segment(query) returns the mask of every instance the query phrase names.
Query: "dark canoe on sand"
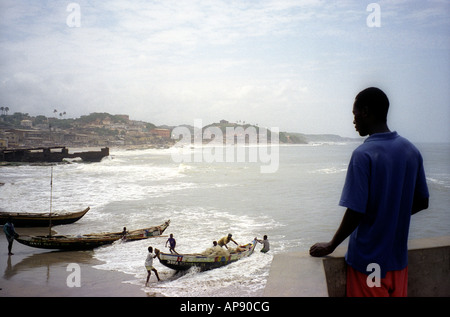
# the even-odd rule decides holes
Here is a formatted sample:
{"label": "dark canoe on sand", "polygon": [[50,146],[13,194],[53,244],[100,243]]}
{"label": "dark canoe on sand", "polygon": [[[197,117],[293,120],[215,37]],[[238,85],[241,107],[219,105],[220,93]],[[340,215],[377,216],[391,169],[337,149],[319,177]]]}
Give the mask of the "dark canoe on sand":
{"label": "dark canoe on sand", "polygon": [[48,227],[50,223],[50,218],[52,226],[57,225],[74,223],[83,217],[90,209],[90,207],[88,207],[82,211],[74,212],[56,212],[51,214],[47,213],[29,213],[7,212],[0,212],[0,225],[4,225],[9,217],[12,217],[12,222],[15,227]]}
{"label": "dark canoe on sand", "polygon": [[20,243],[32,247],[47,249],[55,249],[71,251],[76,250],[90,250],[104,245],[111,244],[116,241],[122,239],[125,241],[133,241],[145,239],[152,237],[160,236],[170,224],[170,219],[160,226],[156,226],[130,231],[125,235],[121,232],[102,233],[94,234],[88,234],[80,236],[59,235],[45,236],[20,236],[15,239]]}
{"label": "dark canoe on sand", "polygon": [[189,269],[192,267],[198,267],[200,271],[204,271],[224,266],[248,256],[252,254],[255,248],[256,244],[256,239],[250,243],[238,248],[243,251],[230,253],[230,256],[205,256],[198,254],[179,254],[161,253],[158,249],[157,253],[160,263],[172,269],[180,271]]}

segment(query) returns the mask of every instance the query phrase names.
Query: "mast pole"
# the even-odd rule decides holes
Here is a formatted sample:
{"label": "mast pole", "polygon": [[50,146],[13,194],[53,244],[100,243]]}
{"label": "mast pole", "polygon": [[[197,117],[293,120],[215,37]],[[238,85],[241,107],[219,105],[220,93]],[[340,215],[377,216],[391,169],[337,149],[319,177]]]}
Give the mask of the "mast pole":
{"label": "mast pole", "polygon": [[51,180],[50,184],[51,188],[50,197],[50,205],[49,222],[49,237],[51,237],[51,233],[52,221],[51,217],[52,215],[52,200],[53,182],[53,165],[51,168]]}

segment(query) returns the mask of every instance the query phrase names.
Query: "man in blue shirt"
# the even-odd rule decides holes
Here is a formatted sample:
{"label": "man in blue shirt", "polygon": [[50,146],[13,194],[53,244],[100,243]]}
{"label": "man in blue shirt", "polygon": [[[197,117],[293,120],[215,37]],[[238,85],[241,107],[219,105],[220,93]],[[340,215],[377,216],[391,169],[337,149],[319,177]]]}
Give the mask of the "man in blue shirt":
{"label": "man in blue shirt", "polygon": [[[421,154],[408,140],[389,130],[386,121],[389,104],[388,98],[380,89],[372,87],[362,91],[356,96],[353,109],[355,127],[361,136],[370,136],[353,153],[348,169],[345,183],[339,204],[347,208],[341,224],[331,241],[313,245],[310,249],[311,256],[324,256],[333,252],[336,247],[350,235],[348,250],[345,258],[348,265],[347,276],[347,296],[407,296],[407,242],[411,215],[428,207],[429,196]],[[379,270],[381,280],[373,283],[368,278],[375,265]]]}
{"label": "man in blue shirt", "polygon": [[167,240],[165,245],[167,248],[167,243],[169,243],[169,249],[172,255],[174,252],[175,254],[179,254],[175,251],[176,244],[176,240],[173,238],[173,234],[170,234],[170,236],[168,240]]}

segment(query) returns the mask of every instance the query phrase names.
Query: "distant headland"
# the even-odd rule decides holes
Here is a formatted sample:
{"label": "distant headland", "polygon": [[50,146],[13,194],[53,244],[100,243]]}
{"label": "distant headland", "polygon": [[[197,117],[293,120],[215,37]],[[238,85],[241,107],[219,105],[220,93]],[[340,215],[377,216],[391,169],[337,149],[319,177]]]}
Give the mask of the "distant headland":
{"label": "distant headland", "polygon": [[[2,113],[0,117],[0,149],[13,148],[48,147],[60,146],[73,147],[102,147],[107,146],[112,147],[116,146],[166,148],[172,146],[176,141],[171,134],[175,126],[162,125],[158,126],[152,123],[130,119],[129,115],[123,114],[116,115],[96,112],[76,118],[65,118],[66,114],[54,111],[54,117],[47,117],[43,115],[31,116],[26,113],[16,112],[8,116],[5,106],[1,107]],[[306,134],[294,132],[283,132],[279,131],[279,144],[301,144],[331,142],[351,142],[360,141],[360,139],[347,138],[332,134]],[[219,122],[210,124],[201,128],[217,127],[225,132],[227,128],[236,128],[260,130],[259,126],[239,121],[234,123],[225,120],[220,120]],[[180,125],[193,132],[195,128],[191,125]]]}

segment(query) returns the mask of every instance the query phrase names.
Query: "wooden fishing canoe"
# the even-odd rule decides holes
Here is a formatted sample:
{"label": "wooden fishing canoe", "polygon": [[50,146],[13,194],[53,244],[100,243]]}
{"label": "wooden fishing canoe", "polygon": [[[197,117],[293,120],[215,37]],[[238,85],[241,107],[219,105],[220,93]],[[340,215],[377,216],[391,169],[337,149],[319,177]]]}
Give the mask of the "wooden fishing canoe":
{"label": "wooden fishing canoe", "polygon": [[254,241],[238,248],[243,251],[231,253],[229,256],[206,256],[199,254],[176,254],[164,253],[157,251],[158,258],[160,263],[172,269],[179,271],[190,269],[192,267],[198,267],[202,271],[208,270],[224,266],[249,256],[253,253],[256,245],[256,240],[252,240]]}
{"label": "wooden fishing canoe", "polygon": [[63,235],[41,236],[29,236],[21,235],[15,239],[20,243],[32,247],[47,249],[56,249],[69,251],[78,250],[90,250],[104,245],[111,244],[116,241],[122,239],[125,241],[133,241],[145,239],[161,235],[170,224],[170,219],[161,225],[135,230],[129,232],[124,236],[122,232],[103,233],[93,234],[89,234],[78,236]]}
{"label": "wooden fishing canoe", "polygon": [[90,209],[90,207],[88,207],[82,211],[74,212],[51,212],[51,218],[49,213],[29,213],[7,212],[0,212],[0,225],[4,225],[9,217],[12,217],[12,222],[15,227],[48,227],[50,223],[50,217],[52,226],[57,225],[74,223],[83,217]]}
{"label": "wooden fishing canoe", "polygon": [[170,220],[167,220],[165,223],[159,226],[156,226],[140,229],[129,231],[124,235],[123,231],[119,232],[111,232],[99,233],[87,234],[83,236],[90,238],[95,237],[99,238],[106,237],[119,239],[123,239],[126,241],[131,241],[140,240],[154,236],[158,236],[162,234],[170,224]]}

